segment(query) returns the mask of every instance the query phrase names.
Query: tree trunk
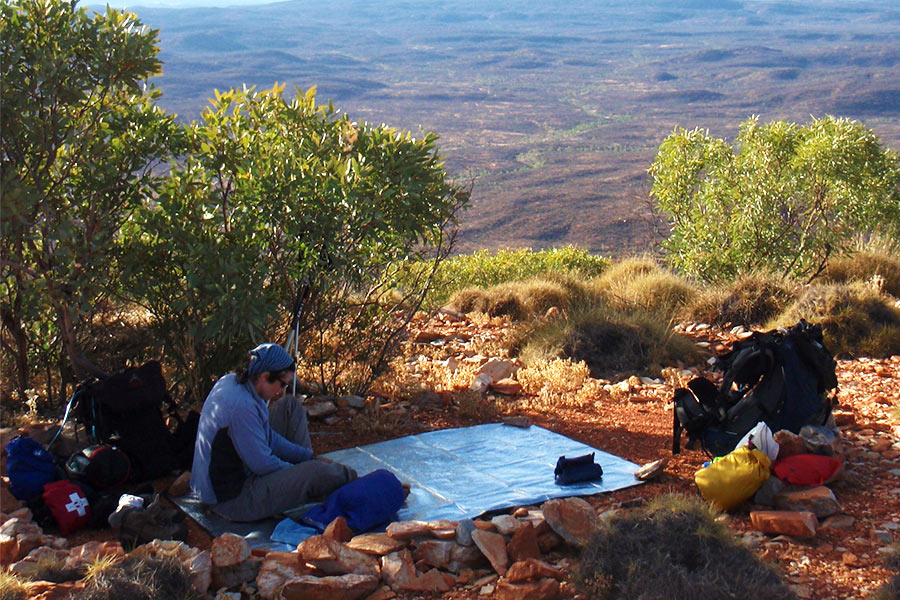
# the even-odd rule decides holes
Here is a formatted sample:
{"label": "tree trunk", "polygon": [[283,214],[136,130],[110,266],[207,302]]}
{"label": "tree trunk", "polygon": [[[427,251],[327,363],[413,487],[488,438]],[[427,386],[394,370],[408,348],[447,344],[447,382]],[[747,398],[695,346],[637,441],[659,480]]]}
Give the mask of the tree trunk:
{"label": "tree trunk", "polygon": [[21,398],[24,398],[24,392],[28,387],[28,362],[27,357],[28,341],[27,336],[18,319],[8,310],[2,310],[2,324],[9,332],[14,342],[14,347],[9,348],[14,358],[16,373],[17,390]]}
{"label": "tree trunk", "polygon": [[106,379],[108,375],[98,368],[90,361],[78,350],[71,318],[71,314],[67,305],[60,301],[57,305],[57,315],[60,334],[62,338],[65,350],[79,379],[84,379],[89,376],[93,376],[102,379]]}

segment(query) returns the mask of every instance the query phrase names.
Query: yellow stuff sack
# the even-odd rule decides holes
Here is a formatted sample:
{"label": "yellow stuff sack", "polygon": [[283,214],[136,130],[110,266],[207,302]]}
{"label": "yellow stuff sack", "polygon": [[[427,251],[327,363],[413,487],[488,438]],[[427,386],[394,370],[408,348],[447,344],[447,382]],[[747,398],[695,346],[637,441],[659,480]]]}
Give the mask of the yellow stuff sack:
{"label": "yellow stuff sack", "polygon": [[714,507],[720,510],[729,510],[751,497],[770,476],[770,460],[763,451],[746,447],[740,447],[695,473],[695,482],[703,498]]}

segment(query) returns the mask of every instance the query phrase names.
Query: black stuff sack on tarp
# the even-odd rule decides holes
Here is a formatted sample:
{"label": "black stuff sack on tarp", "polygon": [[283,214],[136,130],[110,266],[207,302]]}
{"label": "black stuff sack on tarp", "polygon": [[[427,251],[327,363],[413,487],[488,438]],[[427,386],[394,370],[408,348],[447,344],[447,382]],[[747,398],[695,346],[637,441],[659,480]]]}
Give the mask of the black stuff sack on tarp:
{"label": "black stuff sack on tarp", "polygon": [[593,481],[601,478],[603,474],[602,467],[594,461],[594,453],[589,454],[572,458],[568,458],[564,456],[559,457],[554,473],[556,483],[562,485],[568,485],[586,481]]}
{"label": "black stuff sack on tarp", "polygon": [[693,379],[686,388],[675,389],[674,396],[673,435],[673,453],[679,453],[682,430],[688,434],[688,449],[698,443],[711,456],[722,456],[732,451],[739,440],[761,420],[774,432],[788,430],[798,434],[803,425],[824,425],[832,411],[828,391],[837,388],[836,364],[831,353],[824,344],[821,326],[801,320],[796,325],[763,333],[755,332],[748,338],[735,342],[729,351],[716,358],[715,368],[724,374],[719,387],[703,377]]}

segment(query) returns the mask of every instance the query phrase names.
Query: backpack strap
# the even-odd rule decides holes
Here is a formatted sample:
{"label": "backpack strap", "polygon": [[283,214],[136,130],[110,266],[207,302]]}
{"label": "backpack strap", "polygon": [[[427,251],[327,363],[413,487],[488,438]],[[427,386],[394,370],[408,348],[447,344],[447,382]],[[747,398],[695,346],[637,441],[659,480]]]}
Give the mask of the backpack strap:
{"label": "backpack strap", "polygon": [[680,453],[680,439],[682,431],[686,431],[688,435],[688,441],[687,448],[692,450],[701,430],[715,420],[715,413],[711,412],[705,402],[696,395],[693,389],[696,385],[693,380],[687,388],[679,388],[675,390],[673,401],[673,454]]}
{"label": "backpack strap", "polygon": [[821,325],[812,325],[801,318],[800,322],[789,330],[789,335],[795,346],[800,356],[807,365],[814,370],[818,378],[819,393],[836,388],[838,384],[835,371],[836,365],[832,354],[825,345],[822,335]]}
{"label": "backpack strap", "polygon": [[[773,341],[765,334],[754,334],[752,340],[755,342],[742,348],[730,357],[724,375],[719,391],[716,410],[721,421],[727,420],[728,414],[734,406],[740,403],[747,391],[742,387],[751,382],[755,383],[761,380],[771,371],[775,364],[775,357],[770,346]],[[736,392],[732,389],[736,381],[741,388]],[[762,364],[753,367],[753,362]]]}
{"label": "backpack strap", "polygon": [[681,434],[683,429],[681,425],[679,420],[677,411],[673,409],[673,429],[672,452],[673,455],[680,453],[680,442]]}

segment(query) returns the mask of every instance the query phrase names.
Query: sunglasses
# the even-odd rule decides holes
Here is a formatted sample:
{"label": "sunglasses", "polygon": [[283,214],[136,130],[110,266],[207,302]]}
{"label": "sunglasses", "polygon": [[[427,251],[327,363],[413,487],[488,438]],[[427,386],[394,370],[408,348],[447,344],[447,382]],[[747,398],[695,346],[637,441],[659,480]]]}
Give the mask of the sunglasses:
{"label": "sunglasses", "polygon": [[268,375],[267,380],[271,383],[275,383],[277,382],[282,390],[286,389],[293,381],[293,378],[286,381],[283,379],[276,377],[272,375]]}

